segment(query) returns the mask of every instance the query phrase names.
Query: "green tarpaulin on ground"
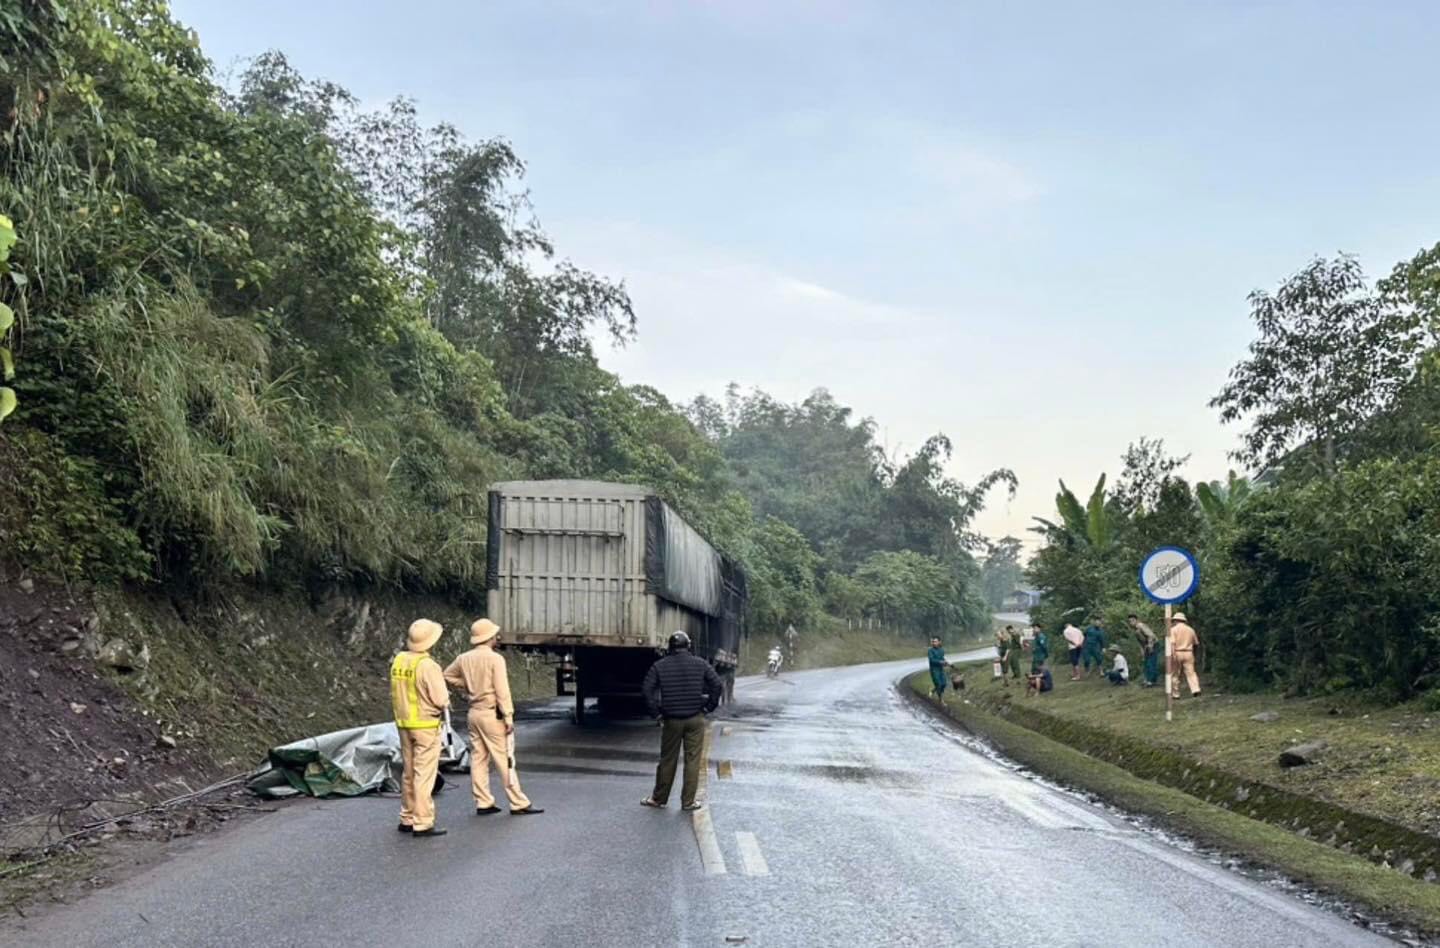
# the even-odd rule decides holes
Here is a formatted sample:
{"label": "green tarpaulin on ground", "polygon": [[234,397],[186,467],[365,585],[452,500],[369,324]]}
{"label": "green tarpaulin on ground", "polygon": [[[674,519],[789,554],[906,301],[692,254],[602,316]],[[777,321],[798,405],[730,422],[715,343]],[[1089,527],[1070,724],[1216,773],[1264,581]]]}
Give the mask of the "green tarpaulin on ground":
{"label": "green tarpaulin on ground", "polygon": [[[399,792],[403,768],[396,725],[392,721],[310,737],[273,748],[267,754],[266,760],[246,784],[249,789],[260,796],[276,798],[303,794],[318,797],[359,795],[372,792]],[[442,729],[443,743],[441,765],[447,769],[468,769],[468,748],[464,740],[450,729],[448,715]],[[443,778],[437,777],[436,790],[443,784]]]}

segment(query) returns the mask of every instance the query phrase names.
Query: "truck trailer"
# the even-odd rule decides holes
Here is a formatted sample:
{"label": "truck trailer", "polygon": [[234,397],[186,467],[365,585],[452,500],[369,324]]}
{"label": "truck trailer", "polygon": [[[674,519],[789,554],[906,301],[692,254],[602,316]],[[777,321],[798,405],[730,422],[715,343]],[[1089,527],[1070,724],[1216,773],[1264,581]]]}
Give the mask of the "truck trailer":
{"label": "truck trailer", "polygon": [[670,634],[683,629],[690,636],[695,654],[710,662],[726,684],[726,700],[734,684],[748,596],[744,571],[736,561],[719,553],[654,492],[638,485],[584,480],[507,481],[493,484],[488,496],[487,615],[503,629],[507,644],[549,656],[556,666],[556,694],[574,697],[574,720],[583,724],[587,699],[594,698],[605,708],[639,708],[643,676],[665,650]]}

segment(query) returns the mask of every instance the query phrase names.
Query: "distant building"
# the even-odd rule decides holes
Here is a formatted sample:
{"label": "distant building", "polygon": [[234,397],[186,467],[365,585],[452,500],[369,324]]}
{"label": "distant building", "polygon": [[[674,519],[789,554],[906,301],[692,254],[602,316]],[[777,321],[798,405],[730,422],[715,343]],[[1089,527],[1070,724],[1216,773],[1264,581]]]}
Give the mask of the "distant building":
{"label": "distant building", "polygon": [[1003,603],[1004,610],[1011,612],[1027,612],[1039,604],[1041,600],[1041,592],[1035,589],[1021,588],[1013,591],[1007,595]]}

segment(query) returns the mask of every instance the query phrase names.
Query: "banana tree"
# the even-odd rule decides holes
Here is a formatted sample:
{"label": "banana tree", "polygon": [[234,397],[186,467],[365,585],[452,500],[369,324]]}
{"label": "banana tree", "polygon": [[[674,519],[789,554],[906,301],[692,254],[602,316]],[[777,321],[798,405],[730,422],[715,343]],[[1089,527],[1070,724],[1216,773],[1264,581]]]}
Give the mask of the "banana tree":
{"label": "banana tree", "polygon": [[1248,478],[1237,475],[1235,470],[1228,471],[1226,482],[1215,481],[1197,484],[1196,494],[1206,519],[1212,526],[1230,520],[1234,515],[1248,500],[1255,490]]}
{"label": "banana tree", "polygon": [[1113,545],[1115,533],[1112,512],[1107,508],[1106,485],[1106,475],[1102,474],[1094,487],[1087,503],[1082,505],[1078,497],[1060,480],[1060,492],[1056,496],[1056,506],[1062,521],[1058,524],[1040,517],[1033,518],[1040,523],[1046,532],[1067,538],[1073,543],[1101,551],[1107,550]]}

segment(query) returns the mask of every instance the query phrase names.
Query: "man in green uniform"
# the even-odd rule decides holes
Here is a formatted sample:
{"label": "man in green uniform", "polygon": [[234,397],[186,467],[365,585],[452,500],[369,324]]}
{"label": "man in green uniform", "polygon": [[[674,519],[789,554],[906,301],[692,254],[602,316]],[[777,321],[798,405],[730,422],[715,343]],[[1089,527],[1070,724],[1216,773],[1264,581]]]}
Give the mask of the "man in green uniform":
{"label": "man in green uniform", "polygon": [[1103,623],[1099,617],[1095,617],[1085,631],[1082,658],[1084,671],[1087,675],[1093,665],[1098,672],[1103,674],[1104,654],[1106,639]]}
{"label": "man in green uniform", "polygon": [[1011,677],[1017,681],[1021,679],[1021,654],[1023,650],[1020,633],[1012,626],[1006,626],[1006,642],[1001,654],[1003,663],[1008,667]]}
{"label": "man in green uniform", "polygon": [[1134,614],[1129,614],[1128,622],[1141,646],[1144,663],[1144,680],[1141,687],[1153,687],[1158,683],[1161,647],[1154,632]]}
{"label": "man in green uniform", "polygon": [[1031,674],[1040,674],[1044,665],[1048,658],[1048,640],[1039,623],[1032,626],[1033,634],[1031,645],[1032,660],[1031,667]]}
{"label": "man in green uniform", "polygon": [[946,672],[947,664],[940,637],[933,637],[927,653],[928,664],[933,686],[933,693],[938,702],[943,700],[943,695],[947,682]]}

